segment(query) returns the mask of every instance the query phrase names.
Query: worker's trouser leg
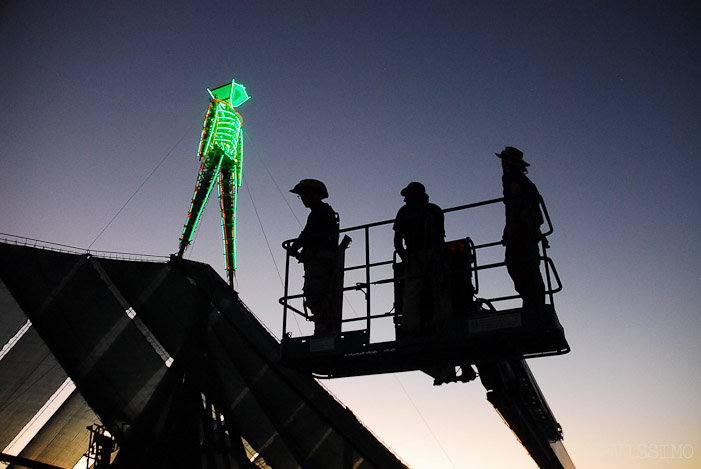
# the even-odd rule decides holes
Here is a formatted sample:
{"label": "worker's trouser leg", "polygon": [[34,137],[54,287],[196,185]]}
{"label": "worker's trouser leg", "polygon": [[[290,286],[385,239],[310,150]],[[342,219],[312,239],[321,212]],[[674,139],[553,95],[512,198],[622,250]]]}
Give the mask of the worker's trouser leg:
{"label": "worker's trouser leg", "polygon": [[409,254],[405,262],[403,296],[403,304],[401,328],[403,336],[419,335],[423,333],[422,328],[423,324],[422,317],[432,317],[436,327],[440,327],[440,323],[450,312],[450,300],[445,271],[445,267],[441,253],[437,253],[432,250],[427,249],[415,251]]}
{"label": "worker's trouser leg", "polygon": [[505,260],[509,274],[513,281],[515,289],[523,299],[523,306],[539,306],[545,304],[545,289],[540,269],[540,264],[539,253],[537,244],[528,245],[524,243],[506,247],[506,251]]}
{"label": "worker's trouser leg", "polygon": [[329,249],[324,249],[309,255],[304,261],[305,278],[303,287],[305,304],[312,314],[315,325],[315,335],[331,333],[339,333],[341,329],[341,316],[332,303],[333,298],[331,281],[336,265],[336,251]]}

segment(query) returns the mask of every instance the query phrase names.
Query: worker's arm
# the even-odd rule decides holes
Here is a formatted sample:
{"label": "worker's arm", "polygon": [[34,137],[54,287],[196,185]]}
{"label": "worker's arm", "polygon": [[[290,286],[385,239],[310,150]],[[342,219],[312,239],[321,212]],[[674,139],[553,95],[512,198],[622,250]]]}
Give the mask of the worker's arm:
{"label": "worker's arm", "polygon": [[399,256],[403,261],[405,260],[406,252],[406,250],[403,243],[403,237],[396,231],[395,230],[394,239],[394,246],[395,250]]}

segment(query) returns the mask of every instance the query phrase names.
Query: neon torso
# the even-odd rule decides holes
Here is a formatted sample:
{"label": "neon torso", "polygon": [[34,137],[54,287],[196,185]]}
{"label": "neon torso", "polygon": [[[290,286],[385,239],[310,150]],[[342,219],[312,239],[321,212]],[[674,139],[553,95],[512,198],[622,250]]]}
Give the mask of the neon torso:
{"label": "neon torso", "polygon": [[216,147],[222,149],[227,158],[239,164],[241,163],[240,159],[239,142],[241,136],[242,122],[242,117],[228,102],[220,100],[216,100],[211,103],[207,113],[198,154],[200,158]]}

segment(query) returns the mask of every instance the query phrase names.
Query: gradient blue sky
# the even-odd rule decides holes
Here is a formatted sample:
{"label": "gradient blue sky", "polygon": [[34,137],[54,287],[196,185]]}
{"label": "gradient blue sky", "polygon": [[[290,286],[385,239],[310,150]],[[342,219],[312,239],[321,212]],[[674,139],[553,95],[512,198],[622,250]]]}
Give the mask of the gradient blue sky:
{"label": "gradient blue sky", "polygon": [[[424,182],[433,202],[448,207],[500,196],[500,166],[493,153],[510,144],[523,150],[555,224],[550,250],[565,285],[555,304],[573,350],[569,355],[530,361],[532,369],[565,433],[564,443],[578,468],[688,468],[701,466],[701,351],[700,150],[701,146],[701,5],[691,1],[477,1],[459,2],[85,1],[47,2],[24,0],[0,4],[0,232],[99,250],[165,255],[175,252],[198,172],[196,153],[207,96],[205,90],[235,78],[246,85],[252,99],[240,108],[246,131],[245,185],[240,193],[237,288],[242,298],[271,330],[280,336],[282,287],[277,272],[285,263],[280,241],[295,236],[308,213],[288,190],[302,177],[325,180],[344,227],[392,218],[402,202],[398,191],[411,180]],[[324,382],[330,390],[412,467],[536,467],[490,405],[479,382],[436,387],[420,372]],[[212,199],[188,256],[224,271],[218,210]],[[504,215],[497,211],[447,230],[451,239],[470,234],[479,243],[499,234]],[[484,288],[511,293],[507,279]],[[686,452],[670,454],[668,444]]]}

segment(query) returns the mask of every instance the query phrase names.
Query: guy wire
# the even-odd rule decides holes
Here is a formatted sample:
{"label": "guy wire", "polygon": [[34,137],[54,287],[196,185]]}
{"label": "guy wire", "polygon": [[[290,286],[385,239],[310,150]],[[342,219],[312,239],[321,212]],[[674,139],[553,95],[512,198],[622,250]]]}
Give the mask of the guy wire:
{"label": "guy wire", "polygon": [[138,188],[134,192],[100,232],[88,247],[88,251],[92,246],[107,229],[135,196],[158,169],[172,153],[194,126],[195,124],[193,119],[193,124],[185,131],[181,137],[165,155],[152,171],[148,175]]}

